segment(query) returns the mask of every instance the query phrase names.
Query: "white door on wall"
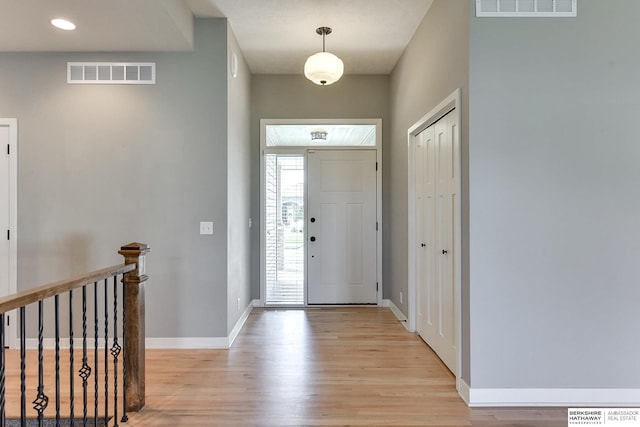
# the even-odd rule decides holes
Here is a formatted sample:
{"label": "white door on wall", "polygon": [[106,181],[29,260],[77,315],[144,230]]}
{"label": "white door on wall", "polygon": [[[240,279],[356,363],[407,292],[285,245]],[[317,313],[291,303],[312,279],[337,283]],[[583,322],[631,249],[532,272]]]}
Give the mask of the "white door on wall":
{"label": "white door on wall", "polygon": [[455,257],[459,257],[459,252],[456,225],[459,200],[458,190],[459,174],[459,144],[457,138],[457,111],[453,110],[434,124],[416,136],[416,204],[417,240],[418,244],[416,262],[417,304],[417,329],[419,334],[439,356],[453,373],[457,373],[457,347],[458,337],[456,296]]}
{"label": "white door on wall", "polygon": [[417,135],[415,147],[415,214],[417,241],[420,246],[416,254],[416,327],[419,334],[425,341],[429,342],[435,340],[435,326],[434,312],[430,310],[432,296],[428,284],[434,282],[436,256],[434,252],[436,245],[431,243],[435,241],[435,189],[434,185],[435,179],[435,168],[434,157],[435,145],[434,141],[435,135],[435,126],[431,126]]}
{"label": "white door on wall", "polygon": [[[0,298],[16,291],[15,270],[15,226],[12,220],[15,213],[16,164],[17,165],[15,148],[16,144],[15,138],[17,124],[15,119],[0,119],[0,153]],[[13,328],[5,328],[5,345],[13,345],[14,333]],[[5,327],[8,326],[12,313],[5,313]]]}
{"label": "white door on wall", "polygon": [[376,225],[377,170],[376,172],[376,150],[308,150],[308,172],[307,259],[307,304],[377,304]]}
{"label": "white door on wall", "polygon": [[10,156],[7,150],[10,140],[10,131],[9,127],[0,123],[0,147],[2,155],[0,155],[0,230],[0,270],[0,297],[8,295],[10,291],[10,241],[6,235],[10,229],[10,211],[11,207],[10,198]]}

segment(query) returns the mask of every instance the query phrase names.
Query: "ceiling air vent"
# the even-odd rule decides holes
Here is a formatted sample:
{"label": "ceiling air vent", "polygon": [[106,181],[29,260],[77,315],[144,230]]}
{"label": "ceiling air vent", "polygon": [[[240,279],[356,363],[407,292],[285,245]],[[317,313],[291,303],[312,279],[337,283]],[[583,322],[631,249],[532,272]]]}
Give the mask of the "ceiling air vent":
{"label": "ceiling air vent", "polygon": [[130,63],[100,62],[67,62],[67,82],[71,84],[156,84],[156,63]]}
{"label": "ceiling air vent", "polygon": [[476,17],[577,17],[577,0],[476,0]]}

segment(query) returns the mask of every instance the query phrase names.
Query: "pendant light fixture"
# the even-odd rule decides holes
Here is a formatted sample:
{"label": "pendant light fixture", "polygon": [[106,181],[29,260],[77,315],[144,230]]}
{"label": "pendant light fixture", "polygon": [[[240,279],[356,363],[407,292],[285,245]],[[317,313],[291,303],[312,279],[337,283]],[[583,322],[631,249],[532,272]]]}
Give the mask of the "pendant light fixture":
{"label": "pendant light fixture", "polygon": [[331,34],[332,29],[328,27],[320,27],[316,29],[316,33],[323,36],[323,50],[309,57],[304,66],[304,73],[307,78],[318,85],[329,85],[339,80],[343,74],[344,70],[344,65],[342,60],[335,55],[325,51],[325,36]]}

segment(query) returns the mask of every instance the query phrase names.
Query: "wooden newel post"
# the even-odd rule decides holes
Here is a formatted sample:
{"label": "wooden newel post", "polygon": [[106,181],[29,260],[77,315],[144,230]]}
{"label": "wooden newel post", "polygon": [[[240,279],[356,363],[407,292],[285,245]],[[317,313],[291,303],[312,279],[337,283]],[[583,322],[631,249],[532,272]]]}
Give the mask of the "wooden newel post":
{"label": "wooden newel post", "polygon": [[124,367],[126,371],[125,380],[125,402],[127,411],[137,412],[145,406],[145,302],[144,285],[148,278],[145,272],[145,256],[150,250],[147,244],[140,243],[131,243],[121,247],[118,253],[124,256],[126,264],[136,264],[136,269],[124,274],[123,280],[125,287],[124,297],[125,315],[124,352],[125,352]]}

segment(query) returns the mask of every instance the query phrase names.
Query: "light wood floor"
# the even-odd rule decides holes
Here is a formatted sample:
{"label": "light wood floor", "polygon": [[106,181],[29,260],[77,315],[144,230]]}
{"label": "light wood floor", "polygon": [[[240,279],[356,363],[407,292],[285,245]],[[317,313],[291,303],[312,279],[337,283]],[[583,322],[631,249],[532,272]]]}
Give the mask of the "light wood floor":
{"label": "light wood floor", "polygon": [[415,335],[407,332],[387,308],[329,308],[300,310],[254,310],[234,344],[230,350],[174,351],[148,351],[147,356],[147,408],[130,418],[129,426],[273,426],[334,425],[473,426],[566,426],[566,409],[550,409],[470,410],[456,393],[454,378],[428,346]]}
{"label": "light wood floor", "polygon": [[255,309],[230,350],[147,350],[146,407],[121,426],[274,426],[335,425],[458,426],[514,426],[555,427],[566,426],[566,408],[537,409],[469,409],[455,391],[454,377],[425,343],[415,335],[407,332],[387,308],[326,308],[301,310],[277,310]]}

